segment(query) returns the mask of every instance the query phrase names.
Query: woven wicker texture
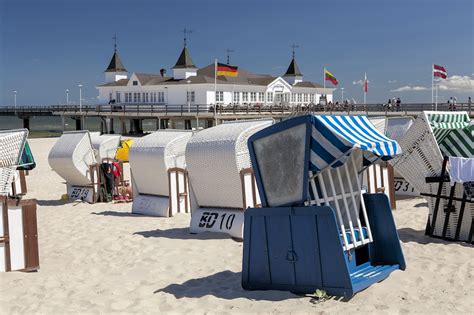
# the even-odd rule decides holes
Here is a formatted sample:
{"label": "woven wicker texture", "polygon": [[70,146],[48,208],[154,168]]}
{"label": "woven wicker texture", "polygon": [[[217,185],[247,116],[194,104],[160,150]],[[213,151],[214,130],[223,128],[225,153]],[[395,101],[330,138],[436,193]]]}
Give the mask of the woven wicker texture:
{"label": "woven wicker texture", "polygon": [[195,135],[189,142],[186,149],[186,161],[190,184],[194,192],[197,204],[192,204],[192,208],[203,207],[243,208],[242,185],[240,177],[240,170],[251,167],[249,154],[247,144],[248,138],[256,132],[272,124],[274,120],[256,120],[254,121],[241,121],[219,125],[202,131]]}
{"label": "woven wicker texture", "polygon": [[176,167],[185,168],[185,150],[186,146],[193,133],[189,131],[157,131],[147,136],[135,140],[129,152],[129,159],[131,170],[134,175],[133,177],[139,194],[148,194],[164,196],[169,196],[168,169]]}
{"label": "woven wicker texture", "polygon": [[384,117],[370,117],[369,120],[381,134],[386,134],[386,118]]}
{"label": "woven wicker texture", "polygon": [[16,168],[19,163],[21,156],[28,134],[28,129],[19,129],[17,130],[10,130],[0,131],[0,195],[7,195],[10,190],[11,184],[14,178]]}
{"label": "woven wicker texture", "polygon": [[92,145],[90,136],[88,131],[75,131],[71,132],[64,132],[50,151],[48,159],[51,168],[63,178],[70,185],[77,185],[81,186],[91,184],[90,171],[90,166],[97,163]]}
{"label": "woven wicker texture", "polygon": [[114,159],[115,155],[120,143],[120,135],[100,135],[100,133],[95,133],[90,133],[92,145],[95,151],[96,160],[100,162],[104,159]]}

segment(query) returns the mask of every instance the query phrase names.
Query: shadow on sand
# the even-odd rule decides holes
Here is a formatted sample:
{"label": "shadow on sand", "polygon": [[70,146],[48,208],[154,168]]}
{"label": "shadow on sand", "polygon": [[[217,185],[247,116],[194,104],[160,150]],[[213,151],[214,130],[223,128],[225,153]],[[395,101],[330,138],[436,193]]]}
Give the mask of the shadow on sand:
{"label": "shadow on sand", "polygon": [[[311,295],[299,295],[286,291],[282,291],[270,290],[266,291],[258,290],[252,291],[244,290],[241,286],[241,272],[234,272],[226,270],[204,277],[189,280],[181,284],[171,284],[161,289],[154,291],[154,294],[163,292],[173,295],[176,299],[185,298],[200,298],[209,295],[228,300],[240,298],[245,298],[251,300],[279,301],[306,297],[311,298],[308,302],[315,304],[319,303],[318,299]],[[326,300],[333,300],[343,302],[351,300],[348,298],[329,296]]]}
{"label": "shadow on sand", "polygon": [[65,205],[69,203],[73,203],[72,201],[62,200],[37,200],[37,204],[41,206],[60,206]]}
{"label": "shadow on sand", "polygon": [[402,228],[398,230],[400,240],[405,243],[412,242],[418,243],[423,245],[430,244],[438,244],[449,245],[454,243],[463,246],[468,247],[472,247],[474,246],[465,242],[444,240],[439,238],[427,236],[424,230],[419,231],[411,228]]}
{"label": "shadow on sand", "polygon": [[207,232],[196,234],[192,234],[189,232],[189,228],[172,228],[164,230],[158,229],[148,231],[144,231],[136,232],[132,235],[140,235],[146,238],[154,237],[157,238],[182,239],[182,240],[191,239],[199,240],[220,239],[227,239],[231,238],[226,234],[222,233],[215,233]]}
{"label": "shadow on sand", "polygon": [[91,214],[98,215],[107,216],[126,217],[143,217],[143,215],[136,214],[129,212],[110,211],[103,211],[101,212],[91,212]]}

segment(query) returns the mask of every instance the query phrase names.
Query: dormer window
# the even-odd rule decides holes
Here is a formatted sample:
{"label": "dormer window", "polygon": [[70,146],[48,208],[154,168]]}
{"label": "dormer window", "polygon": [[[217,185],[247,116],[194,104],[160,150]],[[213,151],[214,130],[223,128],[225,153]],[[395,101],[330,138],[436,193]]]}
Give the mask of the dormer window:
{"label": "dormer window", "polygon": [[133,86],[137,86],[138,85],[138,81],[134,80],[133,82]]}

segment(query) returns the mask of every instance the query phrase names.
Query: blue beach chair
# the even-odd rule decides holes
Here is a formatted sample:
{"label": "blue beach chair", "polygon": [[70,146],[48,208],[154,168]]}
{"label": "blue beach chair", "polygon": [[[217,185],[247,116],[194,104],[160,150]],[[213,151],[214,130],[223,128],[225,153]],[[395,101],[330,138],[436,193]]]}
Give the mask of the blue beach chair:
{"label": "blue beach chair", "polygon": [[388,160],[401,152],[399,144],[378,132],[365,116],[313,116],[309,115],[290,119],[267,128],[253,135],[248,142],[252,163],[263,208],[248,209],[245,213],[242,287],[251,290],[273,289],[312,294],[317,289],[324,289],[328,294],[349,297],[373,284],[386,278],[392,271],[405,268],[405,263],[388,198],[384,193],[368,194],[362,191],[362,170],[378,160]]}

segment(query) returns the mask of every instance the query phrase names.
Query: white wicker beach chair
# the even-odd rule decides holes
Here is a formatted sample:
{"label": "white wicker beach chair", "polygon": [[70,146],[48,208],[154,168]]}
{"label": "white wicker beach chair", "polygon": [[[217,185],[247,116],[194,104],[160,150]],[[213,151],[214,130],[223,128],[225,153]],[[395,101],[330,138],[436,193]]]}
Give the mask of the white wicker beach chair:
{"label": "white wicker beach chair", "polygon": [[22,152],[28,136],[28,129],[18,129],[16,130],[10,130],[0,131],[0,195],[8,195],[11,190],[11,185],[15,177],[16,169],[19,164]]}
{"label": "white wicker beach chair", "polygon": [[114,159],[117,150],[120,144],[120,139],[121,139],[120,135],[101,135],[97,132],[90,133],[92,145],[95,153],[96,159],[98,162],[102,162],[105,159]]}
{"label": "white wicker beach chair", "polygon": [[48,159],[50,165],[53,170],[66,181],[68,197],[73,200],[80,199],[91,203],[96,201],[96,195],[98,190],[97,177],[98,175],[96,166],[97,162],[91,141],[90,135],[88,131],[73,131],[69,132],[64,132],[50,151]]}
{"label": "white wicker beach chair", "polygon": [[250,121],[240,121],[222,124],[202,131],[197,134],[190,140],[186,149],[186,161],[190,187],[192,215],[190,230],[193,233],[208,231],[223,232],[237,238],[241,238],[244,218],[243,207],[254,207],[260,202],[251,196],[258,196],[253,178],[246,177],[251,166],[247,143],[248,138],[256,132],[273,124],[273,120],[252,120]]}
{"label": "white wicker beach chair", "polygon": [[134,143],[129,152],[129,160],[131,169],[133,190],[134,196],[132,210],[133,213],[164,217],[169,217],[180,212],[185,213],[189,212],[189,197],[188,192],[187,177],[185,169],[185,148],[193,133],[189,131],[169,130],[157,131],[145,137],[134,140]]}
{"label": "white wicker beach chair", "polygon": [[[395,169],[417,190],[424,194],[434,195],[438,193],[439,183],[427,183],[427,178],[439,177],[442,171],[444,157],[453,156],[474,157],[473,139],[469,125],[469,118],[466,112],[423,112],[417,118],[410,129],[410,132],[399,142],[403,149],[403,154],[391,161]],[[448,208],[448,200],[442,199],[437,201],[435,197],[427,197],[430,213],[427,224],[430,235],[449,239],[468,240],[474,216],[474,203],[468,203],[464,205],[464,210],[461,212],[462,202],[453,202],[449,215],[444,210]],[[460,187],[456,187],[453,197],[463,199],[463,191]],[[449,189],[449,183],[445,182],[442,188],[441,195],[447,196]],[[435,208],[441,209],[435,216]],[[448,221],[445,229],[445,221]]]}

